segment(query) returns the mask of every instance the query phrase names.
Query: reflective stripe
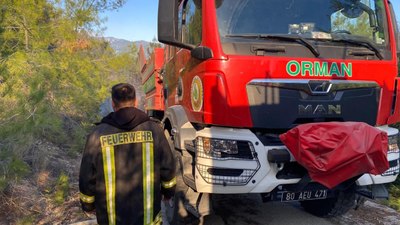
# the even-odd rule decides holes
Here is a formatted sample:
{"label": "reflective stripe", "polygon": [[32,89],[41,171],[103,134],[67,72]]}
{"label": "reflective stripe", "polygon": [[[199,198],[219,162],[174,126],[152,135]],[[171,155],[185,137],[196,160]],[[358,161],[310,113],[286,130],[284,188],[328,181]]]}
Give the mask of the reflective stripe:
{"label": "reflective stripe", "polygon": [[107,135],[101,136],[100,139],[101,147],[104,148],[109,146],[113,146],[129,144],[136,143],[151,142],[153,141],[152,132],[150,131],[138,131],[134,132],[130,132],[118,133]]}
{"label": "reflective stripe", "polygon": [[162,182],[162,187],[167,188],[167,189],[170,188],[174,187],[176,184],[176,177],[175,177],[169,181],[165,182]]}
{"label": "reflective stripe", "polygon": [[80,200],[81,198],[82,202],[87,203],[93,203],[95,201],[95,197],[93,196],[89,196],[84,194],[80,192]]}
{"label": "reflective stripe", "polygon": [[162,223],[162,216],[160,211],[155,218],[152,224],[153,225],[161,225]]}
{"label": "reflective stripe", "polygon": [[154,193],[153,189],[154,183],[154,168],[153,163],[154,159],[153,152],[153,143],[144,143],[142,144],[143,154],[142,158],[143,162],[143,195],[144,203],[143,201],[144,209],[144,225],[148,225],[153,223],[153,211]]}
{"label": "reflective stripe", "polygon": [[106,188],[106,196],[107,208],[109,224],[112,225],[116,224],[115,200],[115,166],[114,151],[114,147],[112,146],[108,146],[104,148],[102,148],[103,162],[105,180]]}

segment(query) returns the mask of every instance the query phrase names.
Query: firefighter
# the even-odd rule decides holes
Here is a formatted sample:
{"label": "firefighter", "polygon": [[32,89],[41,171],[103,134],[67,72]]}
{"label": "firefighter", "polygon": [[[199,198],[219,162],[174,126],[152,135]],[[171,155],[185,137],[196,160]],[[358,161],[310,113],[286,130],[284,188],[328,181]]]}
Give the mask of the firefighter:
{"label": "firefighter", "polygon": [[95,210],[98,224],[128,224],[137,225],[158,224],[162,223],[160,208],[162,198],[167,201],[173,196],[176,183],[174,159],[169,145],[159,124],[153,121],[143,112],[135,107],[135,90],[133,86],[122,82],[112,87],[112,104],[114,111],[103,118],[88,137],[82,159],[79,178],[80,201],[84,212],[90,212]]}

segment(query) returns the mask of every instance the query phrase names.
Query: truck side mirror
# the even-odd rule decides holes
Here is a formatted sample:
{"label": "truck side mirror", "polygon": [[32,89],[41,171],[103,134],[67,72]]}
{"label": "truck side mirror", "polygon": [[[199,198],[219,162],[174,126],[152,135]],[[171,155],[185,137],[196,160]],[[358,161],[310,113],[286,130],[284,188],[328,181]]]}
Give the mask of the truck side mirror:
{"label": "truck side mirror", "polygon": [[188,44],[183,43],[178,41],[178,0],[160,0],[158,10],[158,40],[162,43],[178,47],[185,48],[190,50],[194,49],[195,46]]}
{"label": "truck side mirror", "polygon": [[158,40],[161,42],[166,44],[170,44],[176,41],[177,34],[178,18],[178,5],[177,7],[178,2],[175,0],[161,0],[160,2],[159,0],[158,15]]}
{"label": "truck side mirror", "polygon": [[357,18],[362,15],[362,14],[364,11],[362,8],[356,5],[356,6],[347,7],[343,8],[343,10],[341,12],[343,15],[349,18]]}
{"label": "truck side mirror", "polygon": [[207,47],[201,46],[199,46],[191,50],[191,56],[197,59],[201,60],[205,60],[209,59],[213,57],[213,53],[211,49]]}

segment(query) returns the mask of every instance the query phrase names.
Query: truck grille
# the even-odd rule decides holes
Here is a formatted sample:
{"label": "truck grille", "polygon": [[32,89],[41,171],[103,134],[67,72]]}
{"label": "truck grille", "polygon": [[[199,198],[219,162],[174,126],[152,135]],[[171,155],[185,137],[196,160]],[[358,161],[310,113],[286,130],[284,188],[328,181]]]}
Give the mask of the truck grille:
{"label": "truck grille", "polygon": [[224,168],[220,168],[208,166],[207,165],[197,164],[197,168],[200,174],[205,181],[210,184],[217,184],[226,186],[228,185],[232,186],[233,185],[246,185],[251,179],[254,175],[258,169],[240,169]]}
{"label": "truck grille", "polygon": [[[254,128],[269,129],[290,129],[300,124],[314,122],[347,121],[364,122],[370,125],[374,126],[376,122],[379,102],[380,88],[378,84],[374,82],[363,81],[323,80],[277,79],[257,79],[249,82],[246,87],[252,120]],[[322,87],[329,87],[326,90]],[[320,91],[321,87],[323,91]]]}
{"label": "truck grille", "polygon": [[395,161],[390,161],[389,164],[389,169],[385,172],[381,175],[384,176],[391,176],[399,174],[400,171],[399,160],[393,160]]}

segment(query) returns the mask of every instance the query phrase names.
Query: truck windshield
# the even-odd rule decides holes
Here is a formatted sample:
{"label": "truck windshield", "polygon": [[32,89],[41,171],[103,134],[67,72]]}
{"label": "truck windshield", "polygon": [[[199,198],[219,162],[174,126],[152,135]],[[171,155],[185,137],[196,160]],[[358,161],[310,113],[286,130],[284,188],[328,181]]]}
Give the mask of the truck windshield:
{"label": "truck windshield", "polygon": [[383,0],[272,0],[216,0],[217,13],[219,30],[222,42],[230,42],[229,40],[233,38],[248,37],[252,35],[256,36],[275,35],[292,35],[310,40],[314,39],[327,41],[332,40],[350,40],[361,41],[380,48],[387,46],[389,40],[388,35],[385,9]]}

